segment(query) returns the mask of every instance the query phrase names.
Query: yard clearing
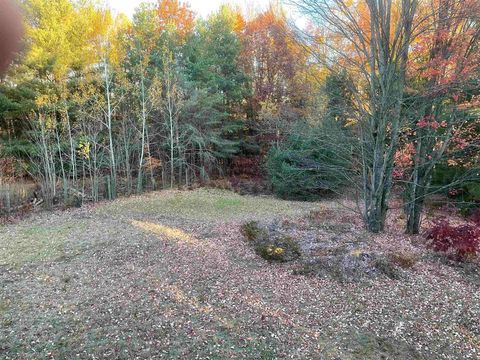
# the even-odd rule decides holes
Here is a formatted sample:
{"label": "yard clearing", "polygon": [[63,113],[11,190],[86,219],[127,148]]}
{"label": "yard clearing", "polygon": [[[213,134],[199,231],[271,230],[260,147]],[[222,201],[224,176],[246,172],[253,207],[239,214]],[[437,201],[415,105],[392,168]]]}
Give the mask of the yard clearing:
{"label": "yard clearing", "polygon": [[[321,206],[327,215],[341,211],[335,202],[309,203],[291,202],[265,197],[241,196],[227,191],[201,189],[189,192],[163,191],[69,211],[38,214],[29,219],[0,228],[0,359],[68,359],[75,358],[146,359],[150,358],[181,359],[474,359],[480,358],[480,284],[465,275],[463,271],[426,256],[399,280],[384,278],[364,283],[342,283],[329,278],[294,275],[295,264],[269,263],[255,255],[240,233],[240,225],[248,220],[301,219]],[[413,247],[409,239],[392,233],[371,238],[372,245]]]}

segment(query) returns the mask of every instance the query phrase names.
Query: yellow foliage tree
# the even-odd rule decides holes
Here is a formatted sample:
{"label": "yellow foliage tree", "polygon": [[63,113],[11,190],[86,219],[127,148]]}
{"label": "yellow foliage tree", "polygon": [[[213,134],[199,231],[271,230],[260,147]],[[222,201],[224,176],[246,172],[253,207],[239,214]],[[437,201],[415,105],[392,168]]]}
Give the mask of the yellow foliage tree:
{"label": "yellow foliage tree", "polygon": [[99,39],[106,34],[112,23],[112,19],[110,13],[96,7],[93,2],[74,3],[68,0],[28,0],[24,4],[26,14],[25,22],[27,45],[26,63],[32,68],[37,70],[39,74],[49,76],[58,81],[69,75],[70,71],[79,70],[98,63],[99,59],[97,49],[100,44]]}

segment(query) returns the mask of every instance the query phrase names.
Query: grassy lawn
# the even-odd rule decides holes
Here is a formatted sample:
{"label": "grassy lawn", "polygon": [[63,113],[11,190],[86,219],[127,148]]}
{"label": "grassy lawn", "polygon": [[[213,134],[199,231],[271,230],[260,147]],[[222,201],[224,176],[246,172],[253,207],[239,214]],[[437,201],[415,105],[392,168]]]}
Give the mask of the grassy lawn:
{"label": "grassy lawn", "polygon": [[119,215],[135,217],[150,217],[154,216],[161,217],[179,218],[200,221],[218,222],[237,221],[248,219],[270,218],[281,216],[291,216],[298,215],[315,207],[315,205],[301,202],[288,202],[269,197],[260,197],[244,196],[224,190],[210,189],[202,189],[188,192],[175,191],[165,192],[160,195],[154,194],[126,199],[122,199],[99,208],[98,213],[106,215]]}
{"label": "grassy lawn", "polygon": [[[0,359],[63,359],[80,358],[115,359],[150,358],[173,359],[282,359],[286,358],[345,359],[402,359],[467,358],[480,350],[480,340],[476,322],[480,305],[478,284],[465,283],[460,274],[449,268],[426,264],[414,270],[401,281],[383,279],[367,284],[343,284],[330,279],[295,275],[291,264],[271,264],[256,256],[240,235],[239,226],[244,220],[302,219],[313,209],[323,208],[327,216],[339,212],[334,203],[313,204],[283,201],[267,197],[250,197],[219,190],[198,190],[189,192],[167,191],[105,203],[95,207],[50,214],[46,213],[0,229]],[[328,227],[333,235],[341,227],[337,225]]]}
{"label": "grassy lawn", "polygon": [[0,249],[0,266],[5,265],[14,265],[18,266],[33,263],[52,260],[65,254],[65,244],[74,231],[80,230],[85,231],[86,225],[72,221],[60,226],[24,226],[1,236]]}

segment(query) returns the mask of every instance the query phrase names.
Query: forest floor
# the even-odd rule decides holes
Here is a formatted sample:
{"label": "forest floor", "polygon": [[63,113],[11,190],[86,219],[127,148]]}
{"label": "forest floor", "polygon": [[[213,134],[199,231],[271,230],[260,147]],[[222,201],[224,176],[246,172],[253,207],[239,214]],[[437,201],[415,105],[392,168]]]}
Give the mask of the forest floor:
{"label": "forest floor", "polygon": [[[136,358],[201,359],[476,359],[480,357],[480,278],[477,269],[449,265],[423,248],[420,237],[405,237],[393,226],[391,232],[373,237],[363,231],[357,219],[336,202],[304,203],[283,201],[267,197],[242,196],[226,191],[203,189],[189,192],[165,191],[62,212],[40,213],[17,223],[0,227],[0,359],[34,359],[91,358],[132,359]],[[378,277],[365,281],[344,282],[331,277],[297,275],[300,263],[270,263],[257,256],[240,234],[240,225],[249,219],[267,222],[277,220],[299,224],[298,232],[312,215],[323,218],[314,241],[321,242],[343,241],[350,236],[374,250],[391,251],[408,251],[419,258],[412,266],[401,270],[399,278]],[[394,216],[390,220],[393,224],[400,220]]]}

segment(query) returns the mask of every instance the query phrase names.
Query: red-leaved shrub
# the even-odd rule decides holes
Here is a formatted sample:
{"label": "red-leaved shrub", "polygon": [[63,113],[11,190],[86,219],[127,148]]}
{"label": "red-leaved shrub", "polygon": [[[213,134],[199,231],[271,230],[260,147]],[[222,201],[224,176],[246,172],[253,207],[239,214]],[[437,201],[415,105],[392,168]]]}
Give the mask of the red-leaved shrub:
{"label": "red-leaved shrub", "polygon": [[472,224],[468,224],[456,226],[451,225],[447,220],[443,219],[436,222],[432,228],[427,234],[428,244],[433,250],[444,253],[451,258],[457,260],[462,261],[480,254],[480,228],[477,226]]}

